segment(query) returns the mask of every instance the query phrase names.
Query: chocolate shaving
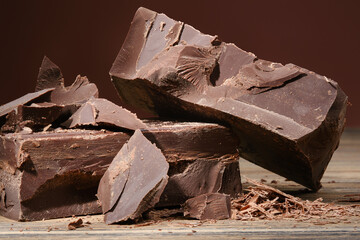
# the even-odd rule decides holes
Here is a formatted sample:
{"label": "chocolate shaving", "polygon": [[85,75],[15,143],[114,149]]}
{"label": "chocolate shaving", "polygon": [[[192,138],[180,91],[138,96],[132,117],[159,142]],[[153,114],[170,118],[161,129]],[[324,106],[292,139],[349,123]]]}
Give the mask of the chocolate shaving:
{"label": "chocolate shaving", "polygon": [[255,185],[248,188],[245,194],[236,199],[232,200],[232,219],[243,220],[243,221],[250,220],[266,219],[267,220],[276,220],[284,218],[293,218],[302,221],[311,218],[338,218],[346,216],[360,216],[360,205],[336,205],[332,203],[324,203],[321,197],[313,201],[305,200],[293,196],[271,187],[250,179],[246,179],[251,183]]}

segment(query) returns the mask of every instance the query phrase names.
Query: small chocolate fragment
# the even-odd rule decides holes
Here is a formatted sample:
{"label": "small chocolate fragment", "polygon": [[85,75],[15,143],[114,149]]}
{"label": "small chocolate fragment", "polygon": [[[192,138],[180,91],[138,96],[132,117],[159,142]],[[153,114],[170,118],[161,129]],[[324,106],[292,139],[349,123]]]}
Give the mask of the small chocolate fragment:
{"label": "small chocolate fragment", "polygon": [[70,222],[68,225],[68,230],[76,230],[74,229],[79,228],[84,227],[83,222],[83,221],[80,217],[78,220]]}
{"label": "small chocolate fragment", "polygon": [[38,75],[37,79],[37,83],[35,89],[35,91],[39,91],[48,88],[54,88],[63,87],[64,85],[64,81],[62,73],[59,67],[55,64],[46,56],[44,56]]}
{"label": "small chocolate fragment", "polygon": [[[318,190],[321,186],[320,181],[333,153],[337,147],[344,127],[347,102],[347,97],[334,81],[292,64],[283,65],[259,59],[253,54],[244,51],[234,45],[222,42],[215,36],[203,34],[190,26],[171,19],[166,16],[144,8],[139,8],[135,15],[127,36],[110,71],[111,79],[119,94],[121,101],[160,119],[171,119],[214,122],[230,126],[239,138],[239,149],[241,157],[314,190]],[[165,22],[166,26],[160,29],[157,22]]]}
{"label": "small chocolate fragment", "polygon": [[85,103],[72,115],[67,123],[64,123],[71,128],[86,126],[104,126],[117,127],[134,130],[141,128],[146,128],[146,126],[137,116],[126,109],[119,106],[105,99],[93,98]]}
{"label": "small chocolate fragment", "polygon": [[184,205],[184,215],[189,217],[194,218],[201,220],[212,219],[217,220],[226,219],[230,218],[231,214],[231,207],[230,196],[225,194],[215,193],[207,193],[209,194],[204,194],[187,200]]}
{"label": "small chocolate fragment", "polygon": [[121,149],[112,162],[102,178],[101,178],[97,195],[101,203],[106,223],[110,224],[123,221],[132,220],[139,218],[141,214],[154,206],[159,200],[168,180],[167,173],[170,165],[166,162],[165,157],[157,147],[144,137],[140,130],[136,130],[134,134],[129,140]]}
{"label": "small chocolate fragment", "polygon": [[[16,220],[36,220],[101,213],[102,209],[98,204],[96,196],[99,182],[109,165],[121,148],[130,137],[130,131],[118,132],[78,129],[62,130],[58,128],[54,131],[8,133],[0,136],[0,215]],[[192,177],[181,174],[189,168],[194,169],[191,165],[205,167],[200,162],[209,163],[209,168],[221,172],[217,174],[208,174],[204,181],[222,188],[214,187],[206,188],[235,196],[240,193],[241,189],[236,138],[232,134],[230,130],[216,124],[185,122],[181,123],[167,122],[146,122],[148,129],[142,129],[144,136],[159,147],[170,165],[168,173],[170,183],[173,176],[177,177],[175,183],[198,181],[200,177],[193,172]],[[182,192],[165,189],[158,205],[165,206],[174,206],[174,198],[180,206],[190,197]],[[214,183],[214,179],[208,179],[209,175],[220,176]],[[201,188],[198,193],[192,193],[196,196],[204,192]],[[187,178],[182,181],[181,177]]]}

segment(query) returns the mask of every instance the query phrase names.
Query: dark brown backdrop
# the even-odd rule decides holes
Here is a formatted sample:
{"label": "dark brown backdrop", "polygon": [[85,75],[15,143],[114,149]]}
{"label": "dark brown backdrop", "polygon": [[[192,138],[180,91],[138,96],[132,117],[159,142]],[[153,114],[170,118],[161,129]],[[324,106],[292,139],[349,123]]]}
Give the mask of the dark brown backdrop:
{"label": "dark brown backdrop", "polygon": [[108,72],[125,37],[133,15],[139,6],[144,6],[156,11],[165,13],[172,18],[186,22],[205,33],[216,34],[225,42],[233,42],[243,49],[255,53],[259,58],[285,63],[291,62],[324,75],[337,81],[348,95],[352,106],[348,109],[347,126],[360,126],[360,101],[358,72],[360,67],[360,19],[359,15],[360,1],[332,1],[328,0],[274,1],[197,1],[193,0],[171,1],[90,1],[80,0],[54,1],[50,0],[28,1],[0,1],[0,25],[1,29],[0,46],[1,80],[0,105],[32,91],[40,64],[44,53],[61,67],[67,84],[71,84],[77,74],[87,75],[91,81],[96,83],[100,91],[100,96],[118,102],[116,93],[109,79]]}

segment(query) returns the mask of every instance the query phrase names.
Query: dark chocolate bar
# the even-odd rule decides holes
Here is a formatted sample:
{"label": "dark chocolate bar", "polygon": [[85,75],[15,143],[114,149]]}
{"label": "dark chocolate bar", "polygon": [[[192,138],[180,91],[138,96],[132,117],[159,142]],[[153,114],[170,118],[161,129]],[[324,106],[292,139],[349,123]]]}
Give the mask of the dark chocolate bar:
{"label": "dark chocolate bar", "polygon": [[218,37],[203,34],[189,25],[169,18],[165,15],[140,7],[134,17],[127,36],[110,71],[111,79],[117,90],[122,101],[162,119],[184,119],[194,121],[216,122],[231,127],[238,137],[240,154],[243,158],[314,190],[318,190],[321,186],[320,181],[333,153],[337,147],[344,127],[347,97],[335,81],[292,64],[284,65],[259,59],[253,54],[244,51],[234,45],[222,42]]}
{"label": "dark chocolate bar", "polygon": [[[9,133],[1,136],[0,155],[0,215],[17,220],[37,220],[78,215],[101,213],[101,208],[97,202],[96,194],[99,182],[111,162],[123,145],[131,136],[131,132],[114,132],[103,130],[72,129],[68,130],[57,129],[53,131],[28,133]],[[198,195],[205,192],[220,192],[235,196],[241,192],[241,185],[238,161],[238,154],[236,149],[237,141],[228,129],[217,124],[199,123],[147,122],[148,128],[142,130],[145,137],[155,144],[163,153],[170,165],[168,173],[170,182],[173,176],[180,183],[194,183],[200,179],[195,173],[194,179],[184,173],[188,169],[192,169],[196,166],[205,166],[198,161],[207,161],[209,165],[208,169],[212,169],[216,173],[209,173],[197,186],[210,186],[204,190],[200,189],[191,195]],[[183,204],[188,197],[182,192],[170,192],[165,188],[163,195],[168,197],[161,197],[159,204],[163,206],[170,206],[174,204],[169,200],[176,198],[184,200],[178,204]],[[180,175],[187,179],[182,180]],[[194,186],[193,191],[198,190]],[[210,178],[214,176],[218,179]]]}
{"label": "dark chocolate bar", "polygon": [[113,160],[100,181],[97,196],[102,206],[102,210],[105,215],[104,220],[108,224],[130,220],[135,220],[142,216],[142,213],[154,207],[159,200],[162,193],[168,181],[168,174],[169,165],[164,156],[158,148],[143,136],[140,130],[136,130],[127,143],[126,142]]}

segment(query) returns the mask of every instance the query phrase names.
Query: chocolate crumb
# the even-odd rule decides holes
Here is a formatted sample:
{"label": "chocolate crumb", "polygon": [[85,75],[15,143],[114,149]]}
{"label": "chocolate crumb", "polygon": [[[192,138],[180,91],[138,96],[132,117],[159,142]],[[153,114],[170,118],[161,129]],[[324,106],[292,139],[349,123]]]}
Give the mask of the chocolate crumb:
{"label": "chocolate crumb", "polygon": [[68,230],[76,230],[74,229],[79,228],[84,227],[83,222],[81,218],[78,219],[78,220],[71,222],[68,224]]}

